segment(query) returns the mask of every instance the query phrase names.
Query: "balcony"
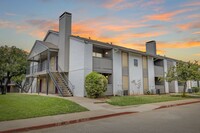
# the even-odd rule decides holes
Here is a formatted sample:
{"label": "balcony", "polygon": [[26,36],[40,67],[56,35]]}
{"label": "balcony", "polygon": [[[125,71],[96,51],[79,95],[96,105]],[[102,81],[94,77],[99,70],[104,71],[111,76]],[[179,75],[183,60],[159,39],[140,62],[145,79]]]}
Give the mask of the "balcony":
{"label": "balcony", "polygon": [[93,70],[101,73],[112,73],[112,59],[108,58],[93,57]]}
{"label": "balcony", "polygon": [[161,66],[154,66],[155,77],[163,77],[164,75],[164,68]]}
{"label": "balcony", "polygon": [[47,72],[46,73],[47,67],[48,66],[44,64],[40,64],[39,62],[39,64],[28,67],[27,68],[26,73],[26,77],[33,76],[41,75],[42,74],[46,74]]}

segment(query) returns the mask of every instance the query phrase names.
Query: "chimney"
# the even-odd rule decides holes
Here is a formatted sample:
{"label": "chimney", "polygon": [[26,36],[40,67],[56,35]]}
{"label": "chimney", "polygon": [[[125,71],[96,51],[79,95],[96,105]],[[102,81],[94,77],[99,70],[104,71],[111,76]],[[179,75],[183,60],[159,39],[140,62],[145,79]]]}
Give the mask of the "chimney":
{"label": "chimney", "polygon": [[153,40],[153,41],[146,42],[146,52],[147,54],[156,55],[157,54],[156,51],[156,41]]}
{"label": "chimney", "polygon": [[68,72],[69,70],[69,47],[70,43],[69,45],[69,40],[71,33],[71,25],[72,17],[71,13],[65,12],[59,17],[59,42],[58,46],[59,50],[58,57],[58,63],[59,67],[63,70],[61,71]]}

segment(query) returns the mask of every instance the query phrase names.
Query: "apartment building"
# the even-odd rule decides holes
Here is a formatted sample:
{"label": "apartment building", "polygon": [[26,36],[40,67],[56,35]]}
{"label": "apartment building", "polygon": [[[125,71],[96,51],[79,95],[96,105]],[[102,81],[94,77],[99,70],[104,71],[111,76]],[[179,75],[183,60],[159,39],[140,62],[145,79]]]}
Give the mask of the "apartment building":
{"label": "apartment building", "polygon": [[[25,85],[25,91],[28,92],[52,94],[58,94],[64,96],[78,96],[82,97],[87,96],[84,85],[86,75],[93,71],[98,72],[104,75],[108,78],[108,86],[105,95],[131,95],[144,94],[148,91],[155,93],[175,93],[183,91],[183,85],[176,81],[169,83],[165,81],[160,81],[159,78],[164,76],[168,69],[172,66],[176,65],[177,60],[156,54],[156,41],[150,41],[146,43],[146,52],[140,51],[119,46],[113,44],[72,35],[71,33],[72,23],[72,13],[64,12],[59,18],[59,32],[49,30],[42,42],[37,39],[28,57],[28,61],[30,62],[30,66],[27,70]],[[199,85],[199,82],[188,82],[188,88]]]}

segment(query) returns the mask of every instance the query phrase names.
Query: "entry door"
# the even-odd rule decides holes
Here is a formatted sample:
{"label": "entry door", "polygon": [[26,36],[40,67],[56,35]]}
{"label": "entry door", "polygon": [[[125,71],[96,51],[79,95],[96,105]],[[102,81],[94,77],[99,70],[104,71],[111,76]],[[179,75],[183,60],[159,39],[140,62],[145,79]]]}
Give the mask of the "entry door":
{"label": "entry door", "polygon": [[[58,72],[58,56],[56,56],[56,69]],[[56,90],[57,90],[57,89],[56,88]]]}
{"label": "entry door", "polygon": [[42,79],[40,79],[39,92],[43,91],[42,90]]}
{"label": "entry door", "polygon": [[56,86],[55,87],[55,94],[58,94],[58,90]]}

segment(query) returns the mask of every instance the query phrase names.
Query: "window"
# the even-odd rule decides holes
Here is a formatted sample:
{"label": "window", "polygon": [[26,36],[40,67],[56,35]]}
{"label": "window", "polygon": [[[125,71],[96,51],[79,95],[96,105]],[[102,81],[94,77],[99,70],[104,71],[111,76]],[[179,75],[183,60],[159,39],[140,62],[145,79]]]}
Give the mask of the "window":
{"label": "window", "polygon": [[138,66],[138,60],[136,59],[134,59],[134,66],[138,67],[136,66]]}
{"label": "window", "polygon": [[103,57],[102,53],[93,52],[93,57],[98,57],[102,58]]}
{"label": "window", "polygon": [[102,57],[102,53],[96,53],[96,57]]}
{"label": "window", "polygon": [[122,52],[122,67],[128,67],[128,53]]}

